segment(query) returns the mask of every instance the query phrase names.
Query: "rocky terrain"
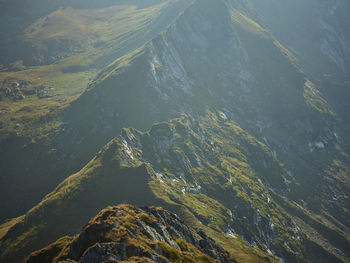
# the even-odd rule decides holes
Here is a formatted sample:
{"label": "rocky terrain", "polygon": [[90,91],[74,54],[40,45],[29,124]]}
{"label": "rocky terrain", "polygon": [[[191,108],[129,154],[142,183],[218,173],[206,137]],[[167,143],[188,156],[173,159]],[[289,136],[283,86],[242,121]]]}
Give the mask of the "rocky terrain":
{"label": "rocky terrain", "polygon": [[[124,129],[121,135],[111,141],[78,173],[69,177],[32,209],[11,228],[2,239],[3,258],[7,261],[17,261],[29,252],[55,240],[60,236],[74,233],[90,217],[107,204],[127,200],[134,204],[156,204],[168,207],[170,210],[181,211],[188,223],[201,227],[208,226],[215,232],[209,232],[210,236],[220,242],[225,240],[223,233],[234,238],[241,237],[253,247],[267,252],[239,251],[246,256],[253,255],[274,255],[292,262],[312,261],[317,254],[322,254],[325,262],[347,262],[347,249],[348,245],[346,219],[336,222],[325,213],[323,218],[311,212],[312,204],[316,212],[318,203],[310,204],[310,209],[306,210],[299,203],[299,199],[292,200],[300,186],[296,180],[268,147],[235,124],[226,113],[220,111],[215,113],[209,112],[199,119],[187,116],[167,122],[156,124],[146,133],[133,129]],[[339,200],[338,203],[324,203],[323,208],[327,207],[340,215],[345,212],[336,209],[348,206]],[[335,175],[328,173],[328,179],[333,183],[326,186],[337,184]],[[305,195],[304,202],[313,201]],[[237,262],[248,262],[241,258]],[[305,185],[305,189],[312,189]]]}
{"label": "rocky terrain", "polygon": [[[350,93],[347,70],[350,59],[347,48],[350,34],[344,14],[349,6],[346,1],[286,1],[285,5],[277,1],[234,0],[152,1],[145,5],[136,0],[128,5],[122,1],[115,5],[92,6],[83,10],[68,1],[67,8],[48,10],[25,30],[25,34],[36,48],[38,59],[44,54],[40,48],[52,47],[53,52],[61,52],[56,45],[46,45],[52,29],[67,40],[77,37],[74,30],[87,30],[81,25],[87,21],[93,23],[90,43],[81,38],[75,40],[84,44],[77,49],[64,48],[68,58],[45,59],[35,67],[19,63],[9,65],[0,75],[3,81],[0,127],[1,178],[0,191],[2,213],[0,219],[11,218],[0,225],[0,262],[16,262],[63,236],[76,234],[88,220],[107,205],[125,203],[141,206],[161,206],[180,215],[188,225],[203,231],[228,252],[235,262],[281,261],[286,262],[350,262],[350,176],[349,99]],[[90,245],[71,257],[69,253],[77,240],[67,237],[32,255],[31,260],[44,255],[46,251],[58,260],[82,260]],[[120,251],[121,242],[105,240],[91,251]],[[164,257],[164,253],[150,246],[150,255]],[[67,29],[67,21],[74,21],[72,30]],[[179,258],[186,255],[175,246]],[[119,260],[128,260],[131,254],[124,254]],[[58,29],[51,21],[61,21]],[[106,242],[117,242],[111,248]],[[84,89],[74,87],[85,84]],[[202,252],[196,244],[188,242]],[[34,76],[26,80],[22,76]]]}
{"label": "rocky terrain", "polygon": [[197,232],[186,225],[178,216],[167,211],[159,207],[148,207],[138,208],[128,205],[120,205],[104,209],[85,226],[79,234],[71,238],[65,237],[47,247],[37,252],[33,252],[25,263],[44,262],[157,262],[161,263],[172,262],[235,262],[226,251],[220,247],[202,231]]}

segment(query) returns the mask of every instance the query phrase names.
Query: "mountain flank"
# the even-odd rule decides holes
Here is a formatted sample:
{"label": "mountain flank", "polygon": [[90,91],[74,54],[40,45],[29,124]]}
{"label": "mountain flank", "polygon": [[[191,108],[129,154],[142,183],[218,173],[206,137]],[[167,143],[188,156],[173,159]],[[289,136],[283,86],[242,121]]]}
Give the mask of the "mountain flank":
{"label": "mountain flank", "polygon": [[[1,90],[0,119],[0,200],[0,219],[11,218],[0,225],[0,261],[8,263],[18,262],[63,236],[75,236],[90,218],[107,206],[124,203],[140,206],[160,206],[180,216],[187,225],[204,232],[229,253],[236,262],[282,261],[288,263],[350,263],[350,186],[349,87],[347,71],[348,59],[347,45],[350,34],[344,14],[349,2],[285,0],[286,6],[275,0],[266,0],[266,4],[252,0],[186,0],[152,1],[132,0],[129,5],[123,0],[117,4],[81,9],[82,1],[76,2],[77,6],[51,10],[25,30],[25,35],[34,45],[33,57],[44,58],[40,65],[29,66],[18,61],[0,72],[4,80]],[[80,260],[86,249],[71,257],[61,248],[72,242],[72,238],[64,237],[44,250],[63,260]],[[68,53],[50,60],[61,45],[51,45],[57,38],[70,46],[63,49]],[[290,12],[287,7],[304,11],[299,13]],[[313,43],[309,30],[318,36]],[[300,30],[295,30],[306,21],[310,21]],[[23,93],[32,89],[32,95]],[[75,34],[79,29],[86,33]],[[21,76],[29,76],[34,82]]]}

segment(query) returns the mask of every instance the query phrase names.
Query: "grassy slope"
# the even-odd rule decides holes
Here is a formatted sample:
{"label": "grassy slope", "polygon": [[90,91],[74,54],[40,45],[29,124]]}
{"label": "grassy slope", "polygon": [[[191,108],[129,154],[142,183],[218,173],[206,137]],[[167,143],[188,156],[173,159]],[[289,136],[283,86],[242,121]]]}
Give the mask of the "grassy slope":
{"label": "grassy slope", "polygon": [[[73,234],[94,214],[100,209],[107,205],[127,201],[134,204],[143,205],[159,204],[177,210],[176,206],[180,204],[188,208],[188,203],[199,199],[194,195],[189,195],[188,199],[171,200],[167,197],[162,195],[155,187],[157,179],[153,169],[159,169],[146,161],[146,165],[136,157],[142,154],[142,149],[133,148],[129,153],[129,148],[125,146],[125,139],[121,137],[112,141],[85,167],[78,173],[68,178],[50,194],[44,198],[42,202],[28,212],[25,217],[10,230],[2,241],[2,248],[5,249],[2,257],[10,262],[24,257],[29,252],[44,246],[64,234]],[[227,239],[228,242],[237,245],[232,250],[234,258],[237,252],[237,260],[241,262],[254,261],[256,257],[260,258],[257,262],[262,262],[269,256],[256,249],[252,249],[237,240],[231,241],[212,229],[211,236],[222,242]],[[192,212],[199,218],[205,222],[211,216],[207,213],[198,212],[197,207],[191,206]],[[124,130],[124,135],[144,136],[146,141],[148,136],[137,131]],[[209,210],[215,218],[220,219],[221,215],[215,213],[215,206]],[[219,222],[211,225],[215,229],[219,229],[224,226]],[[211,198],[204,195],[199,195],[204,202]],[[222,207],[224,214],[227,209],[212,199],[213,205],[216,203]],[[146,148],[143,156],[149,157]],[[160,189],[164,189],[162,184],[157,183]],[[152,132],[157,132],[157,126]],[[162,134],[152,136],[156,138]],[[73,223],[70,218],[75,218]],[[211,206],[210,201],[206,205]],[[178,186],[173,186],[174,190]]]}
{"label": "grassy slope", "polygon": [[[153,254],[160,254],[159,256],[166,259],[171,262],[200,262],[204,263],[215,262],[209,257],[205,256],[193,245],[180,238],[175,238],[176,234],[171,237],[179,246],[181,250],[169,246],[162,242],[157,242],[151,241],[148,237],[138,233],[134,230],[140,228],[137,224],[139,219],[152,228],[157,219],[154,215],[143,212],[137,211],[129,205],[120,205],[116,207],[108,207],[104,209],[84,227],[85,232],[90,226],[90,235],[92,234],[91,229],[93,224],[95,227],[93,239],[86,240],[83,234],[81,233],[71,240],[63,238],[52,244],[46,248],[32,254],[30,259],[27,260],[28,263],[41,262],[45,259],[45,262],[51,262],[53,258],[60,260],[68,258],[72,258],[70,251],[79,241],[79,252],[82,253],[97,242],[99,243],[109,241],[122,242],[126,244],[128,257],[131,257],[129,262],[135,262],[132,260],[137,260],[137,262],[152,262],[150,260],[134,258],[131,256],[136,256],[141,257],[140,252],[133,247],[138,246],[144,251],[145,249]],[[110,224],[116,226],[115,221],[119,222],[118,226],[113,228],[113,235],[104,229],[99,230],[99,226],[103,221],[103,225]],[[160,211],[163,208],[157,207],[151,207],[152,210]],[[128,236],[128,232],[137,233],[132,238]],[[159,249],[153,249],[157,243]],[[178,227],[175,231],[181,231]],[[264,261],[255,261],[259,263]],[[161,251],[164,253],[159,253]]]}
{"label": "grassy slope", "polygon": [[[196,197],[191,195],[189,195],[189,199],[184,201],[182,197],[181,202],[186,202],[187,206],[192,206],[193,204],[197,204],[198,202],[207,203],[207,202],[216,208],[212,211],[215,213],[216,212],[217,204],[220,208],[222,204],[221,205],[216,202],[206,197],[201,196],[201,200]],[[197,216],[200,215],[202,219],[208,217],[208,216],[203,209],[198,209],[198,211],[195,211]],[[181,188],[177,189],[172,189],[175,194],[173,193],[171,193],[175,198],[180,199],[181,197],[181,192],[179,191]],[[250,183],[249,176],[247,177],[249,178],[242,178],[243,181],[243,179],[245,180],[244,183]],[[237,170],[244,170],[242,166],[239,167],[241,168]],[[235,164],[237,163],[231,160],[229,161],[233,163]],[[179,152],[174,151],[177,153],[181,155],[181,151]],[[211,225],[214,227],[221,227],[219,226]],[[222,223],[222,221],[219,217],[219,222],[220,224],[220,219]],[[251,186],[255,186],[253,183]],[[179,186],[181,186],[180,183]]]}
{"label": "grassy slope", "polygon": [[278,262],[278,260],[265,252],[256,247],[254,248],[238,237],[234,238],[232,236],[224,235],[220,232],[218,232],[209,227],[206,226],[199,221],[187,208],[181,210],[180,214],[182,215],[186,222],[197,229],[203,230],[209,236],[215,240],[219,245],[230,253],[234,257],[237,262],[257,263],[268,262]]}
{"label": "grassy slope", "polygon": [[[349,78],[338,63],[338,66],[324,51],[325,43],[328,42],[327,53],[336,57],[343,52],[342,59],[346,62],[348,60],[342,46],[344,40],[347,41],[348,37],[346,30],[340,33],[345,27],[348,27],[348,23],[344,18],[344,14],[348,11],[349,7],[345,1],[338,4],[338,6],[330,13],[333,3],[329,2],[320,4],[318,1],[310,1],[306,3],[303,1],[290,1],[282,4],[278,1],[271,0],[266,3],[254,0],[250,0],[250,5],[254,8],[259,15],[260,20],[285,46],[294,51],[302,65],[304,70],[317,79],[321,79],[325,77],[330,79],[343,81]],[[273,9],[268,7],[273,5]],[[334,39],[329,42],[329,38]]]}
{"label": "grassy slope", "polygon": [[[62,138],[58,136],[65,131],[67,124],[77,120],[67,116],[66,108],[86,89],[88,82],[96,76],[97,72],[110,62],[123,55],[137,48],[168,25],[188,3],[187,1],[153,1],[146,4],[141,1],[135,1],[99,9],[80,10],[69,8],[58,10],[39,20],[27,29],[23,38],[29,40],[40,49],[56,49],[60,46],[51,48],[53,39],[63,39],[73,43],[78,49],[64,49],[69,52],[54,63],[39,66],[21,67],[14,71],[6,71],[0,72],[0,82],[8,81],[0,87],[0,94],[4,96],[4,89],[9,88],[13,90],[11,83],[25,81],[29,83],[25,88],[21,88],[22,92],[31,91],[39,85],[48,85],[52,87],[49,98],[38,99],[36,95],[26,95],[25,99],[18,102],[3,96],[0,105],[0,130],[1,146],[0,151],[6,152],[6,158],[2,160],[0,165],[3,177],[2,186],[7,187],[2,192],[3,198],[8,198],[8,202],[0,205],[4,213],[0,216],[1,220],[19,215],[25,212],[56,186],[60,181],[71,173],[79,170],[111,137],[102,138],[102,142],[91,150],[80,149],[79,152],[86,152],[87,156],[72,160],[69,156],[75,156],[77,149],[70,151],[71,141],[67,143],[67,138]],[[22,202],[15,193],[19,193],[23,191],[26,201]],[[27,170],[18,168],[25,166]],[[91,42],[85,39],[91,37]],[[77,119],[84,118],[78,115]],[[82,136],[73,142],[77,142]],[[65,134],[70,138],[73,136]],[[114,131],[113,136],[118,132]],[[27,176],[30,173],[33,177]]]}
{"label": "grassy slope", "polygon": [[[37,56],[40,56],[40,51],[47,53],[49,49],[54,49],[54,53],[61,52],[66,54],[58,55],[59,59],[52,64],[19,68],[13,71],[0,72],[0,83],[9,80],[9,85],[13,82],[26,81],[30,83],[22,91],[42,85],[47,85],[53,88],[50,92],[51,98],[38,100],[36,95],[28,95],[24,101],[18,102],[13,102],[4,96],[4,89],[12,86],[3,84],[0,92],[5,100],[2,104],[4,108],[27,106],[40,108],[40,102],[45,101],[49,107],[54,109],[57,104],[68,101],[84,91],[89,81],[93,79],[102,68],[121,56],[144,44],[147,40],[162,30],[186,4],[181,1],[157,1],[153,4],[138,8],[137,4],[122,4],[99,9],[92,9],[82,10],[70,8],[60,9],[40,19],[24,30],[23,40],[31,43],[38,51]],[[14,130],[8,118],[16,118],[21,119],[16,110],[7,115],[6,109],[0,116],[0,121],[4,124],[0,131],[4,135]],[[51,43],[60,40],[72,43],[73,48],[56,46]],[[36,129],[31,126],[30,130]]]}
{"label": "grassy slope", "polygon": [[[253,65],[252,71],[256,72],[257,76],[264,80],[259,74],[267,74],[275,72],[281,72],[280,81],[281,86],[277,89],[276,87],[269,87],[275,90],[277,95],[271,94],[273,96],[278,96],[281,101],[287,98],[296,105],[300,105],[302,109],[305,105],[301,105],[300,95],[302,91],[304,103],[309,107],[319,113],[326,115],[335,115],[320,91],[317,88],[305,75],[302,71],[296,57],[285,47],[268,31],[258,24],[252,19],[236,9],[231,9],[231,18],[238,38],[245,46],[250,56],[254,57],[256,65]],[[269,54],[268,58],[261,50],[263,50]],[[256,43],[261,43],[258,48]],[[277,101],[274,97],[270,100]],[[295,87],[292,89],[287,87]],[[264,85],[264,82],[259,85]],[[276,105],[271,106],[276,107]],[[294,109],[296,113],[298,112]]]}
{"label": "grassy slope", "polygon": [[[88,158],[81,158],[86,161],[99,148],[124,126],[149,127],[155,120],[164,119],[164,116],[169,115],[168,105],[162,105],[157,116],[148,113],[142,118],[138,118],[138,109],[149,108],[142,95],[136,97],[140,102],[137,107],[131,107],[129,102],[135,99],[135,94],[141,94],[130,90],[129,85],[136,89],[144,86],[144,79],[134,82],[134,75],[140,76],[138,65],[128,70],[118,61],[120,68],[116,69],[111,79],[108,74],[94,81],[91,86],[102,87],[105,92],[102,102],[94,100],[90,96],[100,96],[99,91],[84,94],[78,103],[69,108],[62,121],[60,105],[68,105],[72,99],[64,99],[64,94],[72,96],[84,87],[90,77],[89,72],[63,72],[65,68],[83,67],[92,64],[97,61],[95,56],[86,58],[91,52],[90,46],[85,53],[83,47],[81,53],[65,59],[53,65],[43,66],[37,72],[33,69],[28,69],[14,73],[3,73],[5,78],[7,74],[15,74],[11,77],[16,78],[16,74],[25,80],[38,84],[51,84],[54,88],[53,93],[59,96],[44,100],[47,104],[42,108],[36,98],[32,97],[20,102],[13,102],[7,101],[3,103],[5,109],[0,116],[2,137],[6,137],[13,132],[19,136],[36,138],[49,137],[62,131],[62,122],[76,124],[79,135],[69,146],[78,141],[89,131],[102,126],[98,121],[102,114],[103,132],[109,133],[103,136],[88,138],[80,152],[87,153]],[[109,30],[118,35],[111,26],[107,26],[109,20],[104,21],[103,17],[114,11],[119,12],[116,16],[127,17],[132,14],[135,19],[132,23],[135,27],[127,29],[121,25],[120,29],[122,33],[126,30],[138,32],[139,28],[144,28],[145,19],[149,19],[159,12],[159,6],[142,9],[127,6],[123,8],[111,7],[100,10],[82,10],[66,9],[57,11],[50,15],[48,21],[44,19],[38,21],[27,33],[33,40],[37,46],[44,46],[46,40],[54,37],[79,38],[80,34],[75,34],[80,30],[96,30],[84,27],[85,22],[90,22],[91,16],[96,13],[104,22],[98,21],[96,27],[102,31],[101,35],[106,34],[105,44],[95,49],[98,58],[108,57],[110,54],[108,50],[117,50],[130,42],[135,42],[133,35],[125,42],[112,39]],[[238,12],[232,14],[235,30],[242,28],[237,37],[247,49],[255,60],[265,64],[266,60],[265,52],[272,58],[270,68],[277,68],[281,59],[281,46],[276,46],[276,42],[266,36],[266,32],[261,34],[259,26]],[[203,92],[203,88],[208,86],[215,87],[218,80],[215,77],[222,57],[215,58],[215,52],[210,58],[214,62],[212,68],[204,68],[195,93],[198,100],[195,102],[185,94],[181,93],[173,104],[182,103],[188,103],[190,107],[202,109],[209,105],[221,104],[221,99],[227,97],[225,93],[214,96]],[[296,96],[296,94],[286,85],[284,90],[275,94],[273,100],[283,106],[285,101],[279,102],[279,95],[288,98],[288,105],[292,103],[291,98],[303,106],[305,99]],[[241,102],[241,106],[247,107],[248,103],[268,94],[265,89],[257,90],[254,98]],[[286,81],[292,79],[296,84],[301,86],[304,79],[300,78],[300,74],[292,74]],[[119,106],[120,108],[118,121],[111,117],[105,116]],[[262,42],[264,40],[263,52],[251,45],[256,41]],[[278,107],[272,103],[258,111],[275,111],[273,107]],[[66,31],[67,24],[72,23],[74,19],[78,20],[75,27]],[[116,99],[120,93],[126,94],[121,103],[116,103]],[[115,16],[111,16],[111,24],[125,22],[116,20]],[[266,88],[277,84],[272,81],[262,85]],[[287,116],[289,112],[281,111],[277,117]],[[260,70],[267,67],[262,67],[259,63],[252,71]],[[68,147],[65,153],[76,154],[77,150],[73,151]],[[283,65],[290,68],[290,63],[285,61]],[[259,73],[263,78],[266,74],[266,70]],[[288,55],[288,59],[292,60],[290,55],[283,49],[283,53]],[[152,24],[149,28],[156,28],[160,25]],[[53,22],[58,20],[63,22],[58,24]],[[150,70],[146,68],[141,65],[141,69]],[[52,28],[53,35],[48,33]],[[150,61],[142,61],[139,63],[147,63]],[[130,113],[135,117],[130,119]],[[104,55],[99,54],[103,49]],[[86,31],[86,35],[93,34]],[[320,94],[315,93],[318,99]],[[251,116],[242,116],[246,119]],[[146,16],[141,19],[141,14]],[[37,41],[36,36],[41,36]],[[188,53],[182,56],[188,57]],[[145,95],[149,92],[144,90]],[[23,108],[22,105],[30,108]],[[127,74],[122,73],[127,70]],[[208,75],[208,71],[213,73]],[[242,92],[238,88],[238,93]],[[237,94],[238,98],[242,94]],[[48,112],[50,116],[46,118]],[[60,101],[56,102],[55,98]]]}
{"label": "grassy slope", "polygon": [[23,216],[20,217],[11,219],[7,221],[0,226],[0,239],[3,238],[12,227],[23,219]]}
{"label": "grassy slope", "polygon": [[[320,197],[313,205],[311,200],[308,209],[309,216],[298,214],[305,222],[301,224],[301,229],[304,229],[310,239],[319,245],[320,252],[327,258],[324,253],[326,251],[332,255],[333,259],[327,259],[336,261],[341,260],[346,262],[349,261],[349,251],[345,244],[347,244],[349,239],[349,222],[346,218],[346,199],[342,198],[340,192],[347,193],[349,188],[347,183],[349,174],[346,170],[349,164],[349,159],[344,152],[340,149],[330,147],[325,151],[319,152],[314,155],[309,153],[309,148],[305,151],[300,151],[300,155],[304,156],[305,160],[297,160],[302,158],[295,155],[295,150],[290,149],[288,154],[285,157],[283,152],[278,158],[289,164],[294,163],[294,167],[297,166],[302,177],[298,178],[299,182],[294,188],[292,194],[287,196],[292,200],[299,200],[310,197],[310,191],[316,191],[312,194]],[[321,127],[329,125],[331,119],[335,120],[336,113],[342,113],[336,108],[336,104],[333,110],[328,103],[329,98],[329,94],[323,95],[310,80],[306,79],[304,86],[303,96],[306,104],[312,111],[311,119],[315,120],[321,116],[328,121],[323,124],[315,123],[315,127]],[[233,20],[237,23],[239,23],[249,31],[264,36],[268,39],[272,39],[276,46],[281,48],[281,52],[300,70],[300,68],[293,55],[272,37],[269,33],[254,22],[240,14],[233,13]],[[270,131],[266,130],[264,135],[269,136],[273,134],[274,140],[281,135],[286,135],[289,133],[274,129]],[[309,223],[308,227],[317,225],[314,230],[321,234],[317,238],[309,234],[313,231],[309,231],[304,227]],[[337,201],[338,205],[328,203],[335,196],[340,197]],[[336,215],[339,220],[328,220],[330,214]],[[302,141],[308,137],[298,139],[298,145],[308,144]],[[336,250],[333,246],[342,248],[346,255]],[[309,187],[316,182],[323,187]],[[294,95],[286,95],[286,98],[294,100]],[[332,239],[331,243],[325,242],[325,237]],[[317,173],[324,174],[326,179],[322,179]],[[337,182],[332,186],[328,186],[329,182]],[[334,233],[326,233],[323,229],[327,229]],[[337,171],[341,175],[342,179],[337,178]],[[289,141],[288,135],[283,141]],[[287,210],[293,216],[295,214],[288,209]],[[267,67],[274,66],[267,62]],[[320,195],[320,191],[325,192]],[[315,224],[315,220],[320,222]],[[342,213],[338,210],[344,210]]]}
{"label": "grassy slope", "polygon": [[[288,248],[298,249],[300,243],[295,241],[290,229],[288,215],[274,202],[273,198],[246,165],[248,161],[263,181],[277,182],[282,179],[281,174],[270,172],[278,170],[274,163],[272,154],[266,146],[256,140],[233,123],[220,119],[220,115],[208,112],[207,116],[202,118],[200,123],[186,117],[167,123],[156,124],[148,133],[142,133],[133,129],[125,129],[119,138],[110,142],[88,165],[78,173],[68,178],[13,227],[8,232],[2,243],[6,260],[15,260],[65,234],[73,234],[90,217],[99,209],[107,205],[126,201],[138,204],[162,204],[178,211],[177,205],[182,205],[189,224],[200,226],[199,221],[210,226],[212,230],[205,228],[211,236],[228,249],[239,262],[257,262],[266,260],[270,257],[257,249],[252,249],[237,239],[232,239],[221,234],[225,230],[230,218],[229,209],[239,214],[232,215],[236,231],[246,236],[256,236],[257,230],[248,230],[240,224],[243,215],[251,214],[250,209],[256,209],[262,218],[272,219],[275,226],[273,247],[280,249],[288,242]],[[190,192],[189,187],[201,186],[201,193]],[[271,164],[264,168],[258,164],[263,161]],[[323,249],[325,256],[329,257],[329,251]],[[51,229],[50,235],[42,235]],[[73,223],[71,217],[77,218]],[[270,199],[270,203],[266,202],[266,198]],[[238,205],[238,209],[231,206]],[[15,250],[17,257],[13,257]]]}

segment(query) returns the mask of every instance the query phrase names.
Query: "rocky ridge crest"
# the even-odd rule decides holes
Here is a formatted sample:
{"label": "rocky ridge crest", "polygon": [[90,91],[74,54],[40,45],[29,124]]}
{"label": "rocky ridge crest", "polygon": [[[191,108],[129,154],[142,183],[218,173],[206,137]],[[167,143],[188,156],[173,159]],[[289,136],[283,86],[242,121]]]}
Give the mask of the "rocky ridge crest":
{"label": "rocky ridge crest", "polygon": [[[197,232],[189,227],[175,214],[169,212],[159,207],[145,207],[139,208],[129,205],[121,205],[117,206],[111,206],[104,209],[86,225],[80,233],[74,238],[64,238],[52,244],[48,247],[33,253],[26,261],[26,263],[45,262],[82,262],[86,263],[95,262],[155,262],[159,263],[176,262],[235,262],[227,253],[202,231]],[[61,250],[57,249],[62,241],[66,244],[61,245]]]}

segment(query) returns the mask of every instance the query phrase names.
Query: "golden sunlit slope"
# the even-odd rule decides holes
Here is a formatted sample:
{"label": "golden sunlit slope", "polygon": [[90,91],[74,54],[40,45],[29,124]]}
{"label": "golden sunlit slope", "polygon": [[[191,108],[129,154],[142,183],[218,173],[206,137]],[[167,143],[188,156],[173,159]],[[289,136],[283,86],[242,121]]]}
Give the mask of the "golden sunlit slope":
{"label": "golden sunlit slope", "polygon": [[[66,173],[66,168],[70,167],[60,153],[56,135],[64,130],[62,117],[64,109],[83,92],[90,80],[94,79],[98,72],[111,62],[141,46],[168,26],[190,2],[183,0],[175,0],[163,1],[159,0],[149,1],[133,0],[135,1],[113,1],[114,5],[105,6],[101,4],[96,7],[87,9],[81,9],[70,7],[58,9],[45,16],[38,19],[33,23],[25,28],[19,38],[18,42],[23,42],[28,49],[17,50],[31,56],[31,60],[24,56],[22,61],[15,61],[0,71],[0,138],[2,160],[0,165],[3,183],[9,190],[9,185],[13,185],[17,189],[22,189],[22,180],[14,179],[19,177],[32,181],[23,184],[33,188],[24,200],[32,200],[33,195],[39,196],[36,203],[62,179],[52,179],[56,173],[63,177],[80,168],[83,163],[77,162]],[[7,218],[18,216],[34,204],[26,205],[26,201],[20,205],[10,205],[13,195],[6,194],[8,202],[0,204],[3,210],[0,216],[0,220]],[[45,170],[46,164],[53,162],[57,167],[50,171]],[[31,169],[35,170],[35,180],[29,179],[28,174]],[[42,165],[38,165],[32,158],[39,160]],[[39,187],[38,181],[47,186]],[[24,166],[29,170],[16,169]],[[34,6],[40,3],[28,2]],[[24,194],[21,190],[14,192]],[[66,164],[61,166],[60,161]],[[21,14],[16,12],[13,16]]]}
{"label": "golden sunlit slope", "polygon": [[[19,83],[24,82],[20,87],[25,99],[31,96],[33,92],[26,92],[26,90],[32,90],[35,86],[48,85],[53,88],[50,92],[50,96],[71,95],[83,91],[89,80],[93,78],[99,70],[119,57],[139,47],[166,27],[186,5],[185,1],[171,1],[153,1],[143,6],[139,6],[140,1],[133,1],[129,4],[121,4],[98,9],[74,9],[70,7],[57,10],[46,16],[39,19],[24,30],[20,40],[30,46],[27,51],[27,59],[11,63],[6,70],[0,73],[0,80],[3,84],[0,93],[3,99],[19,98],[13,94],[11,84],[15,82]],[[11,89],[6,94],[6,89]]]}

